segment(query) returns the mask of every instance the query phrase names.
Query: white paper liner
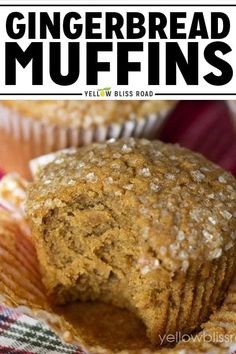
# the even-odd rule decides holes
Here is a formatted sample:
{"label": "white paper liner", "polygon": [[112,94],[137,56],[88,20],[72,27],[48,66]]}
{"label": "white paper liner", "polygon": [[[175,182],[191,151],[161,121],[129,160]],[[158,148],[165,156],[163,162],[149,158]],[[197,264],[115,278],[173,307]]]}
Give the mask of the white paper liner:
{"label": "white paper liner", "polygon": [[227,103],[229,109],[231,114],[231,117],[233,121],[235,128],[236,126],[236,100],[228,100]]}
{"label": "white paper liner", "polygon": [[28,117],[23,117],[19,114],[8,108],[0,105],[0,127],[14,138],[21,141],[31,143],[32,157],[33,157],[39,154],[45,154],[54,151],[60,150],[69,147],[83,146],[95,142],[100,142],[112,138],[133,137],[144,137],[149,138],[156,135],[172,108],[158,113],[154,113],[147,116],[127,121],[122,124],[114,123],[107,125],[99,125],[86,128],[65,127],[60,127],[55,125],[51,125],[43,121],[39,121]]}
{"label": "white paper liner", "polygon": [[228,100],[227,103],[231,111],[235,114],[236,114],[236,100]]}

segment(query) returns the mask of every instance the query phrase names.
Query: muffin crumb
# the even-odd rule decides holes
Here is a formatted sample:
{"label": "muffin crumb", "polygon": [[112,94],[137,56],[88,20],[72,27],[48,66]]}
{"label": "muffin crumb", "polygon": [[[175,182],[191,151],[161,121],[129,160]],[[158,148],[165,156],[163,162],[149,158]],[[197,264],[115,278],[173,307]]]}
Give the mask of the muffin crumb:
{"label": "muffin crumb", "polygon": [[[42,270],[44,284],[57,303],[62,304],[75,300],[88,301],[99,300],[134,312],[146,324],[148,337],[154,344],[159,343],[160,335],[179,331],[183,333],[191,332],[201,324],[220,303],[234,273],[236,265],[235,249],[236,207],[236,182],[234,177],[200,155],[178,146],[165,144],[159,141],[149,141],[145,139],[123,139],[81,148],[71,153],[58,153],[54,161],[39,172],[28,193],[27,212],[31,225],[34,240]],[[213,284],[211,279],[217,277],[217,272],[221,272],[218,281]],[[192,304],[193,293],[196,298]]]}

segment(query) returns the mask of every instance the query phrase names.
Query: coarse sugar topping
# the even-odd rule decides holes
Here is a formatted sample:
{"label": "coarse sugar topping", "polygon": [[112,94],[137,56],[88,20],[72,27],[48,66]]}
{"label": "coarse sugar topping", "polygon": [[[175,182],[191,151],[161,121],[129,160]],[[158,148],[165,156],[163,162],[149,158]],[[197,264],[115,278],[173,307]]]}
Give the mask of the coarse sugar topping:
{"label": "coarse sugar topping", "polygon": [[87,128],[95,125],[115,123],[122,123],[128,120],[132,120],[141,119],[148,116],[155,115],[159,112],[169,112],[175,104],[175,101],[165,100],[111,100],[38,100],[5,100],[1,104],[13,110],[24,117],[60,126],[82,127]]}
{"label": "coarse sugar topping", "polygon": [[40,171],[30,189],[28,196],[28,214],[33,223],[40,225],[42,210],[60,207],[60,203],[66,203],[68,196],[85,194],[102,200],[105,208],[113,208],[114,212],[119,214],[119,223],[123,223],[123,219],[129,223],[129,227],[143,243],[144,254],[140,255],[139,265],[142,276],[162,266],[167,269],[187,271],[191,263],[199,259],[209,261],[216,259],[235,246],[236,214],[236,181],[234,177],[200,155],[175,145],[165,144],[159,141],[138,140],[132,139],[113,140],[100,144],[95,144],[75,150],[71,153],[60,153],[56,154],[55,160]]}

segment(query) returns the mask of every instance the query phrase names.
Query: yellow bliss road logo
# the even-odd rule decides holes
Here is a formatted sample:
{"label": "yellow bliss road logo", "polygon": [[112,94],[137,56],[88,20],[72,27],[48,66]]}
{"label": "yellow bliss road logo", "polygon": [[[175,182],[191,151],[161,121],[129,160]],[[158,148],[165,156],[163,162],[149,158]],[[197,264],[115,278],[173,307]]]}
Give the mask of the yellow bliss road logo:
{"label": "yellow bliss road logo", "polygon": [[111,89],[110,87],[106,87],[102,89],[98,89],[99,96],[103,97],[107,96],[105,97],[110,97],[111,95]]}

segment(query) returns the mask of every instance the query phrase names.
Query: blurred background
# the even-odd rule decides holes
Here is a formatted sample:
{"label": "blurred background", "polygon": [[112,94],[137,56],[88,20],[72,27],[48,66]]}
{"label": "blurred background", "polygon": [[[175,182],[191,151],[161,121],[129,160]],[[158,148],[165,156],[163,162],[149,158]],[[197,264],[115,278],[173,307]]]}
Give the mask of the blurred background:
{"label": "blurred background", "polygon": [[[229,102],[223,101],[205,101],[183,101],[179,102],[161,128],[156,137],[166,142],[175,143],[179,143],[180,145],[201,153],[214,162],[220,165],[224,168],[232,173],[236,176],[236,122],[233,118],[234,101]],[[4,174],[4,165],[0,165],[0,175]],[[8,146],[4,153],[7,159],[8,152],[12,147]],[[21,159],[20,155],[16,158]]]}
{"label": "blurred background", "polygon": [[227,170],[236,175],[236,120],[232,118],[233,113],[229,109],[227,103],[224,101],[182,101],[177,106],[164,126],[161,132],[160,139],[166,142],[177,143],[190,149],[201,153],[211,160],[220,165]]}

